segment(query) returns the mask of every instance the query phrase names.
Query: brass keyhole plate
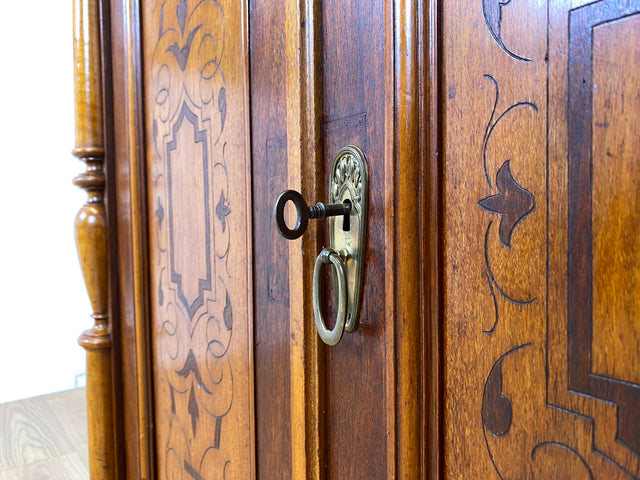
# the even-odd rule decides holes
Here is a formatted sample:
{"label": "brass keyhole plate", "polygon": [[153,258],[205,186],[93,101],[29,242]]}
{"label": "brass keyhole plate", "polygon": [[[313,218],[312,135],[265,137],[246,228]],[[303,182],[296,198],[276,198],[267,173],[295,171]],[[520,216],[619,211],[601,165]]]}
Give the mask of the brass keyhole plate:
{"label": "brass keyhole plate", "polygon": [[[351,202],[350,222],[348,231],[343,229],[343,217],[339,216],[329,218],[329,245],[346,258],[345,273],[347,281],[347,312],[345,326],[346,332],[354,332],[358,327],[362,297],[366,240],[368,201],[368,188],[369,178],[365,155],[358,147],[348,146],[341,149],[334,159],[329,178],[329,204]],[[334,291],[337,292],[337,285],[334,277]]]}

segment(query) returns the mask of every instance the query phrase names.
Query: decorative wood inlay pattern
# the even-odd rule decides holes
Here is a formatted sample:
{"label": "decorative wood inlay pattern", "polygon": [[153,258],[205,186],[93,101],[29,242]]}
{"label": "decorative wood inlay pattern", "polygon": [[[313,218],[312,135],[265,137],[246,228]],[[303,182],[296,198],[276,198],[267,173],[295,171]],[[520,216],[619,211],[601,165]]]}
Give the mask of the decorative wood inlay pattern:
{"label": "decorative wood inlay pattern", "polygon": [[[510,167],[510,160],[505,160],[496,174],[496,186],[499,193],[487,197],[479,201],[478,205],[484,210],[501,216],[499,227],[499,238],[503,247],[511,249],[511,238],[515,228],[523,220],[535,210],[535,198],[529,191],[522,187],[514,180]],[[493,133],[503,119],[523,109],[532,111],[537,114],[538,110],[537,106],[530,102],[518,102],[511,105],[496,118],[496,111],[500,97],[500,90],[497,82],[490,74],[485,74],[484,78],[490,80],[495,89],[495,100],[489,121],[486,126],[482,144],[482,154],[485,179],[489,188],[493,189],[488,166],[487,154]],[[500,316],[496,292],[510,303],[521,306],[531,305],[537,298],[519,299],[506,293],[497,280],[492,270],[489,249],[491,228],[494,221],[488,223],[485,235],[484,250],[487,283],[493,300],[495,315],[494,324],[488,329],[482,329],[485,334],[493,334],[499,323]]]}
{"label": "decorative wood inlay pattern", "polygon": [[245,22],[243,5],[232,2],[173,0],[158,2],[146,1],[142,15],[148,19],[145,59],[145,68],[150,78],[147,96],[148,168],[150,183],[149,212],[154,220],[151,224],[152,300],[156,418],[159,478],[171,478],[181,471],[186,478],[249,478],[253,468],[252,448],[251,369],[248,275],[246,145],[243,136],[247,129],[245,106]]}
{"label": "decorative wood inlay pattern", "polygon": [[[446,94],[443,128],[445,162],[444,211],[445,274],[444,319],[445,385],[445,475],[478,478],[493,474],[500,478],[640,478],[638,386],[628,380],[593,372],[593,338],[600,333],[592,322],[592,262],[597,253],[600,262],[620,261],[619,254],[632,266],[638,251],[627,247],[625,254],[602,248],[595,253],[592,208],[602,204],[591,189],[604,184],[609,192],[615,176],[604,164],[593,170],[608,178],[592,178],[593,129],[615,129],[614,122],[592,118],[595,94],[604,95],[605,86],[615,91],[614,104],[639,69],[628,59],[637,57],[637,43],[613,39],[610,47],[628,63],[623,77],[622,69],[601,67],[604,78],[596,83],[592,60],[605,54],[590,36],[604,25],[632,29],[629,18],[640,13],[640,1],[601,0],[593,2],[483,2],[470,9],[464,1],[444,10],[443,87]],[[524,20],[518,41],[531,55],[527,63],[504,46],[505,29],[513,26],[500,17],[506,5]],[[629,378],[634,374],[612,342],[603,340],[599,350]],[[607,132],[612,145],[620,147],[622,134],[632,132],[621,118],[616,131]],[[618,219],[638,216],[627,204]],[[635,110],[624,118],[636,118],[635,104],[625,98],[624,106]],[[630,229],[624,231],[626,245],[631,245]],[[601,319],[600,325],[609,325],[613,320]],[[637,36],[638,27],[624,38]],[[606,106],[608,96],[597,100]],[[626,176],[637,174],[627,167]],[[489,31],[481,24],[483,14]],[[605,276],[598,281],[611,285]],[[474,58],[473,51],[486,52]],[[634,182],[625,179],[625,189]],[[473,203],[480,207],[469,213]]]}
{"label": "decorative wood inlay pattern", "polygon": [[[593,176],[593,162],[602,160],[593,158],[595,145],[593,140],[594,96],[599,87],[594,81],[594,27],[617,22],[620,29],[622,19],[640,13],[640,1],[625,3],[610,0],[603,0],[571,11],[569,18],[569,97],[568,120],[569,148],[568,179],[568,298],[567,327],[569,336],[568,353],[568,388],[618,405],[616,439],[632,451],[640,460],[640,385],[625,378],[616,378],[593,371],[593,337],[603,334],[594,329],[594,280],[602,283],[604,278],[594,279],[594,253],[601,256],[595,260],[603,264],[603,251],[597,252],[593,243],[594,233],[593,222],[594,215],[593,208],[601,199],[594,196],[594,183],[601,181]],[[625,116],[629,119],[638,112],[622,115],[622,121],[616,130],[612,127],[612,134],[617,132],[622,138],[617,141],[622,145],[627,141],[634,142],[637,133],[624,128]],[[633,247],[624,253],[628,260],[618,267],[622,271],[632,269],[637,260],[637,251]],[[624,48],[632,55],[638,55],[637,42]],[[624,101],[628,109],[640,108],[640,102]],[[628,337],[623,343],[637,350],[639,345]],[[607,211],[606,215],[621,218],[624,212]],[[608,75],[620,76],[619,68]],[[611,105],[613,91],[605,101]],[[633,236],[633,230],[629,229],[623,234]],[[611,281],[614,272],[604,279]],[[634,171],[630,170],[624,173],[632,176]],[[635,69],[640,68],[640,62],[636,61]],[[631,212],[631,216],[638,217],[638,212]],[[637,311],[630,310],[631,315],[638,315]],[[635,61],[625,59],[631,66]],[[618,321],[607,318],[606,323]],[[612,161],[621,162],[620,158]]]}
{"label": "decorative wood inlay pattern", "polygon": [[104,201],[105,181],[103,166],[105,154],[104,147],[102,84],[100,2],[96,0],[74,0],[74,62],[76,130],[76,147],[72,154],[86,163],[86,172],[77,176],[73,183],[87,191],[88,199],[77,215],[75,222],[75,236],[78,253],[93,312],[94,325],[80,336],[79,344],[87,350],[87,407],[88,413],[90,474],[92,479],[112,479],[115,474],[115,455],[111,353],[112,344],[108,310],[108,233],[107,218]]}
{"label": "decorative wood inlay pattern", "polygon": [[512,0],[482,0],[482,4],[485,22],[493,38],[503,51],[511,57],[524,62],[530,62],[531,59],[518,55],[507,47],[504,43],[501,30],[503,8],[504,8],[510,4]]}
{"label": "decorative wood inlay pattern", "polygon": [[534,210],[535,206],[535,199],[531,193],[517,184],[511,173],[509,165],[509,160],[506,160],[498,172],[496,178],[497,189],[499,193],[485,198],[478,203],[484,209],[488,211],[502,216],[500,221],[499,234],[500,239],[503,245],[508,248],[511,246],[511,238],[513,231],[518,223]]}

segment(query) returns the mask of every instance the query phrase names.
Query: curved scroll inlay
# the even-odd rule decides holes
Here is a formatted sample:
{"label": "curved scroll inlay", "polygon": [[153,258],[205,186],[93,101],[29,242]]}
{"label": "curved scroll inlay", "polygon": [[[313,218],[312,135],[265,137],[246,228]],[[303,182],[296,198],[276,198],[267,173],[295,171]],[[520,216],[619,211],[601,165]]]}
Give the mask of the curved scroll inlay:
{"label": "curved scroll inlay", "polygon": [[511,427],[513,416],[511,401],[503,393],[503,378],[502,367],[504,359],[510,355],[521,349],[531,345],[532,344],[526,344],[515,348],[502,355],[494,364],[485,382],[482,406],[482,417],[484,426],[493,436],[500,437],[506,435]]}
{"label": "curved scroll inlay", "polygon": [[[543,452],[548,451],[554,451],[555,455],[555,464],[558,464],[558,456],[567,456],[578,461],[583,471],[581,478],[588,478],[591,480],[596,480],[593,472],[584,458],[574,449],[560,442],[549,441],[538,444],[534,447],[531,453],[531,459],[535,461],[537,457],[542,455]],[[572,472],[573,478],[576,478],[575,470]],[[557,475],[557,472],[550,473],[548,475]],[[567,462],[559,462],[562,463],[569,463]]]}
{"label": "curved scroll inlay", "polygon": [[495,462],[486,433],[487,431],[495,437],[503,437],[509,433],[513,419],[513,410],[511,401],[507,396],[503,394],[503,374],[502,370],[503,362],[506,358],[527,347],[531,346],[531,342],[514,348],[502,355],[494,364],[485,382],[482,405],[482,420],[485,437],[485,443],[494,467],[500,478],[503,478]]}
{"label": "curved scroll inlay", "polygon": [[492,36],[496,42],[505,53],[514,59],[525,62],[531,62],[531,60],[515,53],[506,46],[502,38],[502,12],[503,8],[510,4],[512,0],[482,0],[483,11],[485,22]]}
{"label": "curved scroll inlay", "polygon": [[[250,365],[247,304],[246,255],[246,219],[243,202],[247,168],[243,155],[244,103],[242,78],[245,59],[242,54],[244,4],[229,1],[199,0],[147,0],[147,17],[157,22],[147,36],[147,45],[156,45],[147,55],[148,89],[148,163],[152,181],[149,210],[155,247],[151,253],[152,260],[154,349],[159,478],[250,478],[251,425],[249,419]],[[226,74],[235,81],[227,86]]]}
{"label": "curved scroll inlay", "polygon": [[[519,223],[535,210],[535,198],[533,194],[519,184],[512,175],[510,166],[511,160],[505,160],[496,175],[496,185],[498,193],[481,199],[478,204],[482,209],[491,213],[500,215],[499,236],[502,245],[506,248],[511,248],[512,235]],[[538,113],[538,109],[536,105],[530,102],[519,102],[510,106],[496,117],[497,108],[500,97],[500,91],[498,83],[491,75],[485,73],[484,77],[493,84],[495,93],[493,108],[488,122],[486,126],[482,144],[483,167],[486,181],[489,188],[493,189],[487,162],[487,151],[496,127],[509,115],[517,111],[528,110]],[[500,316],[497,293],[509,302],[516,305],[527,306],[535,302],[536,298],[519,299],[506,293],[496,279],[491,266],[489,251],[489,237],[493,221],[488,224],[486,231],[484,247],[485,256],[486,276],[491,296],[493,300],[495,316],[492,326],[488,329],[483,329],[483,333],[493,335],[499,323]]]}

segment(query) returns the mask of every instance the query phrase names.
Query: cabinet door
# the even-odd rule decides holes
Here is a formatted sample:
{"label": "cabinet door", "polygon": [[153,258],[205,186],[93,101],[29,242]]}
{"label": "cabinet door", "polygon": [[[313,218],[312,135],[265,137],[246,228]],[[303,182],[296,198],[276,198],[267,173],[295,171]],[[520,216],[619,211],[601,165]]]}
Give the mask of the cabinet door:
{"label": "cabinet door", "polygon": [[640,306],[639,299],[640,177],[638,154],[640,131],[640,1],[616,1],[484,2],[445,2],[441,31],[444,171],[444,345],[444,469],[446,478],[637,478],[640,474]]}
{"label": "cabinet door", "polygon": [[[639,478],[640,470],[639,228],[640,2],[635,0],[431,2],[318,0],[166,0],[112,0],[100,17],[109,29],[104,58],[107,135],[107,193],[110,221],[116,427],[118,465],[133,478],[482,478]],[[287,242],[278,235],[271,215],[276,196],[284,189],[300,189],[308,203],[327,200],[328,167],[338,148],[355,143],[367,153],[371,183],[364,293],[359,329],[329,349],[316,336],[311,298],[313,264],[326,239],[326,225],[315,223],[301,239]],[[335,314],[331,292],[325,297],[327,316]]]}
{"label": "cabinet door", "polygon": [[[416,120],[420,106],[417,32],[422,24],[415,8],[397,2],[144,0],[112,3],[115,133],[120,190],[117,194],[120,221],[134,232],[130,237],[134,277],[121,273],[122,357],[137,375],[123,374],[123,419],[128,472],[135,477],[184,478],[376,478],[420,471],[423,433],[421,293],[420,232],[422,209],[418,179],[423,165],[417,149],[423,139]],[[328,169],[337,150],[352,143],[367,154],[370,179],[368,232],[363,303],[358,330],[330,349],[318,339],[313,318],[311,273],[328,231],[325,221],[312,226],[302,239],[288,242],[278,235],[272,216],[276,197],[283,189],[300,189],[309,203],[328,200]],[[326,317],[335,316],[329,269],[326,271]],[[119,262],[122,273],[130,267],[123,252]],[[129,231],[121,230],[118,238],[125,243]],[[133,224],[124,210],[134,210]],[[121,117],[130,128],[116,126]],[[406,36],[402,46],[395,33]]]}
{"label": "cabinet door", "polygon": [[[256,422],[258,472],[266,478],[278,478],[283,470],[298,478],[386,478],[402,472],[417,476],[421,463],[422,366],[421,291],[420,235],[422,204],[419,200],[419,177],[424,153],[418,150],[424,132],[418,130],[418,45],[423,11],[402,2],[337,0],[313,1],[251,0],[250,6],[251,97],[254,225]],[[328,200],[328,175],[333,157],[341,147],[352,144],[361,148],[367,155],[370,181],[368,230],[363,302],[359,328],[352,334],[346,333],[338,345],[327,348],[316,336],[311,305],[312,273],[316,257],[326,244],[327,223],[317,222],[301,240],[287,242],[276,234],[271,212],[279,193],[290,188],[302,191],[308,203]],[[328,318],[336,316],[331,293],[324,307]],[[331,273],[326,269],[328,291]]]}

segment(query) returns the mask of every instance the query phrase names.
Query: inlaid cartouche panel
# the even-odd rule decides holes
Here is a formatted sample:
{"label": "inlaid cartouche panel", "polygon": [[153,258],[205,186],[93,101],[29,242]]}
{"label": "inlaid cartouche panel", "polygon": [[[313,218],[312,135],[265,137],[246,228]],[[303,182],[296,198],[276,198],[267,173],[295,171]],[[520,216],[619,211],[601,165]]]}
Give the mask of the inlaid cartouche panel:
{"label": "inlaid cartouche panel", "polygon": [[238,2],[181,0],[153,1],[144,2],[143,10],[146,92],[147,171],[149,188],[150,252],[153,340],[156,445],[158,478],[250,478],[253,469],[251,352],[250,345],[250,292],[247,227],[247,188],[248,156],[246,110],[245,4]]}

